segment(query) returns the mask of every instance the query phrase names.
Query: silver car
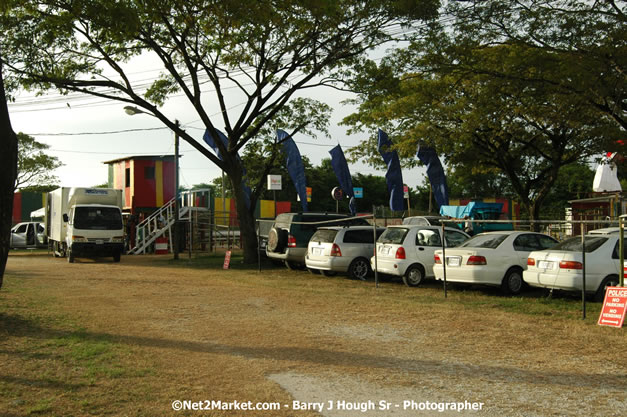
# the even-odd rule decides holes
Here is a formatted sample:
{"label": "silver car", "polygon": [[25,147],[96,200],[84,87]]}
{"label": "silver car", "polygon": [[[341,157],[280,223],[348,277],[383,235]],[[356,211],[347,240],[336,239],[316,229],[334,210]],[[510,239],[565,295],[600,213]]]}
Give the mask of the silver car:
{"label": "silver car", "polygon": [[39,222],[23,222],[16,225],[11,229],[10,244],[10,248],[32,248],[45,247],[47,242],[45,231],[43,224]]}
{"label": "silver car", "polygon": [[309,241],[305,260],[307,268],[313,271],[318,271],[327,276],[337,273],[346,273],[352,278],[364,280],[372,271],[369,260],[374,251],[375,233],[377,238],[384,232],[386,228],[378,228],[374,230],[372,226],[352,226],[350,227],[329,227],[319,228]]}

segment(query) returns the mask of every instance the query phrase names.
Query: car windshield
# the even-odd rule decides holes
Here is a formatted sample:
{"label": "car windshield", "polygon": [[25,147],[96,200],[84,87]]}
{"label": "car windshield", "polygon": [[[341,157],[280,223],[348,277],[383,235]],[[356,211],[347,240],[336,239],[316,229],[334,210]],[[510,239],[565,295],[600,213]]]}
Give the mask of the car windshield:
{"label": "car windshield", "polygon": [[485,248],[495,249],[505,240],[508,235],[506,234],[481,234],[473,237],[459,246],[462,247]]}
{"label": "car windshield", "polygon": [[[581,237],[574,237],[561,242],[549,250],[553,251],[582,252],[582,241]],[[585,252],[590,253],[594,251],[604,244],[608,239],[607,237],[597,236],[585,236]]]}
{"label": "car windshield", "polygon": [[74,228],[79,229],[104,230],[116,230],[123,229],[121,213],[119,209],[112,207],[79,207],[81,206],[75,208],[74,219]]}
{"label": "car windshield", "polygon": [[392,228],[389,228],[381,235],[377,241],[379,243],[385,243],[402,244],[407,234],[409,229],[405,228],[396,227]]}
{"label": "car windshield", "polygon": [[329,229],[318,229],[314,234],[310,240],[311,242],[328,243],[332,243],[334,240],[338,232],[337,230]]}

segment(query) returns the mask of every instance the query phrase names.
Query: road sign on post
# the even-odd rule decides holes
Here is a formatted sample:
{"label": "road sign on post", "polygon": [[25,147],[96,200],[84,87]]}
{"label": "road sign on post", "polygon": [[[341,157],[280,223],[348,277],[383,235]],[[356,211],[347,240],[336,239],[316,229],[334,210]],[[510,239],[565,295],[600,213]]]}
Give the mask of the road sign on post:
{"label": "road sign on post", "polygon": [[623,326],[627,309],[627,288],[623,287],[607,287],[603,307],[600,314],[598,325],[602,325],[620,328]]}
{"label": "road sign on post", "polygon": [[281,190],[282,188],[282,179],[281,175],[268,175],[267,178],[267,189],[270,190]]}

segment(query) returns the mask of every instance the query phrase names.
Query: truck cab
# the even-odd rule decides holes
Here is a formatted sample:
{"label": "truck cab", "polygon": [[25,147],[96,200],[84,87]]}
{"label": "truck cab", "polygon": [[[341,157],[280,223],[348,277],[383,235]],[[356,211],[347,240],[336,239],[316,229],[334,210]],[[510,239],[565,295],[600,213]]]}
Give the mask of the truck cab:
{"label": "truck cab", "polygon": [[115,262],[119,262],[123,248],[124,240],[122,215],[119,207],[93,204],[82,204],[71,207],[68,215],[64,219],[68,224],[68,232],[66,236],[66,246],[68,250],[68,261],[73,262],[75,256],[112,256]]}
{"label": "truck cab", "polygon": [[75,257],[89,257],[112,256],[115,262],[119,262],[124,248],[124,228],[122,218],[122,190],[114,189],[84,188],[74,188],[62,187],[49,193],[47,201],[46,214],[46,222],[49,241],[54,256],[67,256],[69,262],[74,262]]}

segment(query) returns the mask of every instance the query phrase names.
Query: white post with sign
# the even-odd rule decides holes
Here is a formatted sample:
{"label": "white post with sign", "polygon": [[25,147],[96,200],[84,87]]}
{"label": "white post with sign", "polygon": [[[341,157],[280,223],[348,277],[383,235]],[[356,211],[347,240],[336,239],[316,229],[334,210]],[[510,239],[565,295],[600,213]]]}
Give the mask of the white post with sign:
{"label": "white post with sign", "polygon": [[273,191],[274,205],[274,217],[276,217],[276,190],[282,190],[282,179],[281,175],[268,175],[267,178],[267,189]]}

